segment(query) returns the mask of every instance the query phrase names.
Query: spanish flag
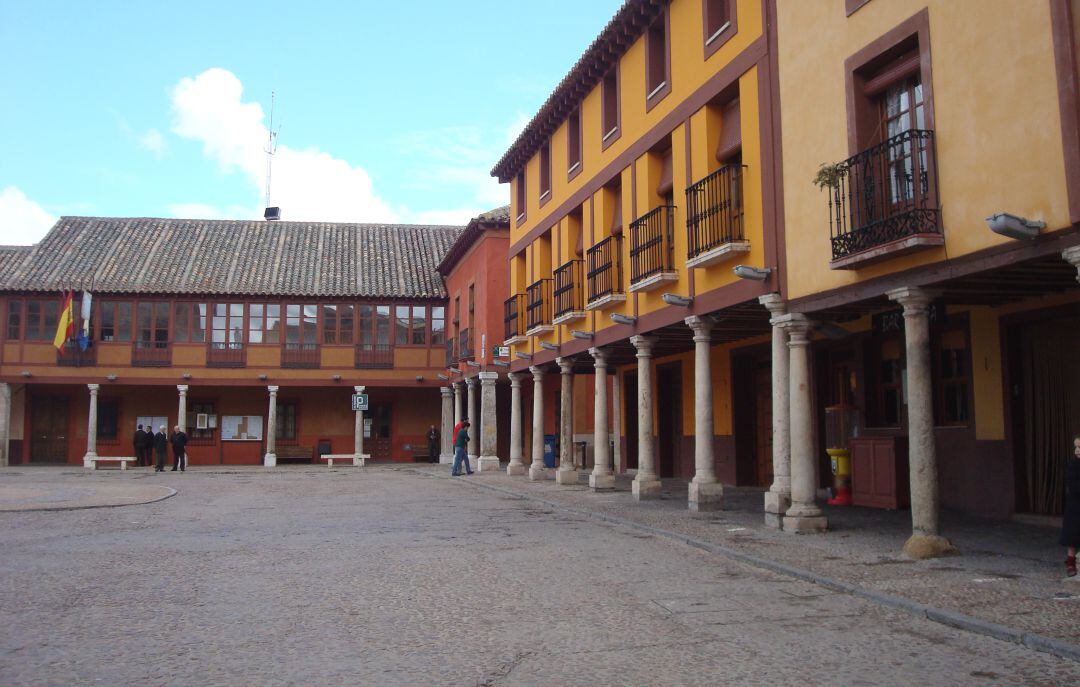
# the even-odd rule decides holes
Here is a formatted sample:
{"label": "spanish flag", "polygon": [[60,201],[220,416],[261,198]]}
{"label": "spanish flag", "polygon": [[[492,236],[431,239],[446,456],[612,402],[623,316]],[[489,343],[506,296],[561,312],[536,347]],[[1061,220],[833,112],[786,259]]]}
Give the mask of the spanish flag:
{"label": "spanish flag", "polygon": [[59,350],[62,349],[65,343],[73,334],[74,329],[73,306],[73,292],[67,292],[64,296],[62,308],[58,320],[57,330],[54,339],[54,347]]}

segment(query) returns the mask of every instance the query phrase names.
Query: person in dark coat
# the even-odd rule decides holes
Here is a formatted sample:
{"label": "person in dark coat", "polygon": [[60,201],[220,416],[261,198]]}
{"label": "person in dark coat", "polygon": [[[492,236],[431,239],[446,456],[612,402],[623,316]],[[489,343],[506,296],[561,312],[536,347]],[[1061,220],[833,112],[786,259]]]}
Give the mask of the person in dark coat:
{"label": "person in dark coat", "polygon": [[1077,549],[1080,545],[1080,434],[1074,437],[1074,452],[1066,467],[1065,476],[1065,496],[1064,511],[1060,544],[1067,547],[1067,557],[1065,563],[1067,576],[1072,577],[1077,575],[1076,557]]}
{"label": "person in dark coat", "polygon": [[437,463],[439,460],[439,433],[435,425],[431,425],[427,434],[429,458],[429,463]]}
{"label": "person in dark coat", "polygon": [[168,443],[168,438],[165,433],[166,425],[161,425],[158,432],[153,435],[153,446],[156,456],[156,472],[163,472],[167,457]]}
{"label": "person in dark coat", "polygon": [[185,471],[186,461],[186,456],[185,449],[187,441],[187,437],[179,425],[174,427],[174,431],[170,440],[173,448],[174,458],[174,463],[172,471],[176,471],[179,467],[179,471]]}
{"label": "person in dark coat", "polygon": [[467,451],[467,446],[469,438],[469,433],[470,422],[467,420],[461,422],[455,438],[455,446],[454,444],[455,457],[452,469],[452,476],[460,476],[463,462],[467,474],[473,474],[468,458]]}
{"label": "person in dark coat", "polygon": [[133,447],[138,467],[144,466],[145,450],[147,434],[143,429],[143,425],[139,424],[133,438]]}

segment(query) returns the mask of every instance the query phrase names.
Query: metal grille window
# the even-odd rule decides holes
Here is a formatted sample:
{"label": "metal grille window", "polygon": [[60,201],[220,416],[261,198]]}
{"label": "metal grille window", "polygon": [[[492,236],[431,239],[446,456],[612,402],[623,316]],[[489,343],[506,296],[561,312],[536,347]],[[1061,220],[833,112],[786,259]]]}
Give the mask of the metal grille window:
{"label": "metal grille window", "polygon": [[605,238],[588,250],[586,258],[587,266],[588,294],[589,302],[594,301],[622,290],[622,280],[620,263],[621,247],[621,237],[615,236]]}
{"label": "metal grille window", "polygon": [[583,307],[583,282],[582,278],[583,266],[583,260],[572,260],[559,267],[554,273],[554,316],[558,317],[573,312],[581,311]]}
{"label": "metal grille window", "polygon": [[664,205],[650,211],[630,224],[631,244],[630,252],[631,268],[631,283],[635,283],[656,274],[673,270],[673,250],[674,206]]}
{"label": "metal grille window", "polygon": [[527,305],[528,329],[551,324],[552,316],[552,279],[540,279],[527,288]]}
{"label": "metal grille window", "polygon": [[688,213],[687,220],[689,258],[693,258],[721,245],[744,240],[744,216],[742,186],[743,165],[725,165],[691,186],[686,192]]}

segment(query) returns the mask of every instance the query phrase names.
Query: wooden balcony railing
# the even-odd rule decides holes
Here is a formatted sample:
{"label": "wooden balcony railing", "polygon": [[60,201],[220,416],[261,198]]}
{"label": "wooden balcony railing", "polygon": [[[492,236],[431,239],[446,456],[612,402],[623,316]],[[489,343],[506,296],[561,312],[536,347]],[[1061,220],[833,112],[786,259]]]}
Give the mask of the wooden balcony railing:
{"label": "wooden balcony railing", "polygon": [[171,343],[166,341],[136,341],[132,348],[132,366],[143,367],[166,367],[171,365],[172,357]]}
{"label": "wooden balcony railing", "polygon": [[526,295],[527,305],[527,331],[531,330],[536,327],[551,325],[553,305],[552,290],[552,279],[541,279],[528,286]]}
{"label": "wooden balcony railing", "polygon": [[523,314],[526,310],[526,294],[519,293],[512,296],[508,299],[504,301],[504,341],[519,337],[525,336],[526,328],[525,318]]}
{"label": "wooden balcony railing", "polygon": [[744,165],[725,165],[686,189],[687,207],[688,254],[691,259],[723,245],[744,240],[743,175]]}
{"label": "wooden balcony railing", "polygon": [[556,319],[571,313],[583,311],[584,305],[583,260],[577,259],[568,262],[556,269],[553,275],[554,283],[553,297],[554,301],[554,315]]}
{"label": "wooden balcony railing", "polygon": [[657,274],[674,271],[674,216],[675,206],[664,205],[653,209],[630,223],[629,227],[631,244],[630,249],[631,275],[631,285]]}
{"label": "wooden balcony railing", "polygon": [[57,351],[57,365],[67,367],[80,367],[95,366],[97,362],[96,348],[92,344],[83,352],[75,341],[67,341],[61,349]]}
{"label": "wooden balcony railing", "polygon": [[830,228],[833,262],[914,236],[935,235],[932,242],[939,245],[942,241],[936,172],[934,131],[912,129],[899,134],[844,161],[837,166],[834,182],[830,184],[829,203]]}
{"label": "wooden balcony railing", "polygon": [[316,369],[320,367],[320,348],[318,344],[312,343],[285,343],[282,348],[281,355],[281,367],[295,369]]}
{"label": "wooden balcony railing", "polygon": [[394,364],[394,348],[389,344],[357,344],[355,348],[354,361],[356,369],[391,369]]}
{"label": "wooden balcony railing", "polygon": [[207,367],[226,368],[240,368],[246,366],[246,346],[241,342],[210,342],[208,346],[206,363]]}
{"label": "wooden balcony railing", "polygon": [[588,249],[586,257],[587,269],[588,299],[590,303],[611,295],[622,292],[621,249],[621,236],[612,236],[604,239]]}

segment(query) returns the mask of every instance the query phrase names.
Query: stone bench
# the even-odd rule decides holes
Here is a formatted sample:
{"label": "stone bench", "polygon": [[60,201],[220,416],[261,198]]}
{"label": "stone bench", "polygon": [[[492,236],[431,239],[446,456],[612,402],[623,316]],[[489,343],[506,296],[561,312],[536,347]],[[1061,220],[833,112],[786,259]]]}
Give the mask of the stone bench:
{"label": "stone bench", "polygon": [[87,460],[88,464],[88,468],[96,470],[98,466],[98,463],[108,462],[119,463],[121,470],[126,470],[129,462],[135,463],[137,459],[133,457],[110,457],[98,456]]}
{"label": "stone bench", "polygon": [[353,466],[364,467],[366,460],[370,458],[370,454],[363,454],[358,457],[354,454],[325,454],[318,457],[321,460],[326,460],[329,468],[333,468],[335,460],[340,462],[349,461]]}

